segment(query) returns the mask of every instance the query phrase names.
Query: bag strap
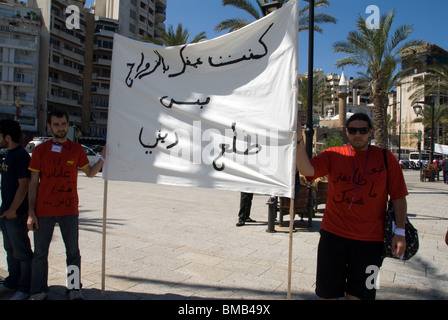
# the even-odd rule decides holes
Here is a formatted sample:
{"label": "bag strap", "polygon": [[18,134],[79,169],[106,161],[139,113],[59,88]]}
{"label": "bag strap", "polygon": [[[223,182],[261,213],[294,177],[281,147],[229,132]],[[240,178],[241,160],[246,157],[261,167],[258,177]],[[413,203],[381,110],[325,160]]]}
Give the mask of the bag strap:
{"label": "bag strap", "polygon": [[388,170],[387,155],[386,156],[387,149],[382,149],[384,159],[385,167],[386,165],[386,170]]}
{"label": "bag strap", "polygon": [[387,149],[382,149],[384,161],[386,169],[386,177],[387,175],[386,187],[387,189],[386,190],[389,194],[388,189],[389,185],[388,182],[389,178],[388,180],[388,170],[387,153]]}

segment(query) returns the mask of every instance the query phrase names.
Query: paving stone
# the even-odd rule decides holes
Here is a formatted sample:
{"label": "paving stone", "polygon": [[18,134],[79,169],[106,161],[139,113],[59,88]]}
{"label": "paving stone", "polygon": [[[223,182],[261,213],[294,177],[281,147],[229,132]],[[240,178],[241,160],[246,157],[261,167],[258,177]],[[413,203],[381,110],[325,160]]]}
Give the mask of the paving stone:
{"label": "paving stone", "polygon": [[[102,235],[104,182],[99,175],[91,180],[80,173],[79,179],[81,268],[84,294],[87,299],[111,300],[228,299],[286,299],[288,290],[288,270],[291,266],[291,298],[299,300],[316,300],[315,287],[316,256],[322,213],[316,214],[311,228],[297,228],[290,239],[289,228],[276,226],[277,233],[267,233],[268,195],[255,195],[250,216],[258,222],[236,227],[240,196],[238,192],[208,189],[178,187],[141,183],[109,181],[106,244],[105,293],[102,292]],[[446,203],[448,188],[442,181],[419,182],[418,171],[404,171],[405,177],[410,194],[407,198],[410,219],[420,233],[420,249],[417,255],[408,262],[386,259],[380,273],[381,281],[377,296],[378,300],[402,299],[419,300],[448,299],[448,247],[443,240],[448,226],[448,207]],[[50,300],[65,300],[65,250],[60,233],[56,228],[50,249],[49,264]],[[5,254],[0,261],[0,277],[7,277]],[[289,265],[289,247],[292,243],[291,265]],[[300,219],[295,216],[297,226]],[[289,216],[285,216],[285,221],[289,221]]]}

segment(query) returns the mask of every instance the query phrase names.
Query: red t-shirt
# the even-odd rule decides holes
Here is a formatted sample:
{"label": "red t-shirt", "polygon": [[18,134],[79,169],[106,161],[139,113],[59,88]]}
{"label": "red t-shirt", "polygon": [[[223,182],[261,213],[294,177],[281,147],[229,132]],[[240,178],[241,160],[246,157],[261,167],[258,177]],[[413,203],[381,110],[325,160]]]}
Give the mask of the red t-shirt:
{"label": "red t-shirt", "polygon": [[69,140],[61,144],[57,144],[50,140],[41,144],[34,148],[29,166],[29,170],[40,173],[40,180],[35,207],[36,217],[75,215],[79,213],[78,208],[77,180],[78,174],[78,167],[83,168],[90,164],[82,145]]}
{"label": "red t-shirt", "polygon": [[[328,176],[328,195],[322,223],[322,229],[345,238],[366,241],[383,241],[384,218],[388,193],[393,201],[408,196],[408,193],[402,171],[396,158],[391,152],[387,150],[387,158],[388,170],[386,170],[382,149],[371,145],[367,151],[356,151],[349,145],[327,149],[311,160],[315,173],[314,177],[306,177],[310,181],[318,177]],[[386,191],[387,171],[389,178],[389,187]]]}

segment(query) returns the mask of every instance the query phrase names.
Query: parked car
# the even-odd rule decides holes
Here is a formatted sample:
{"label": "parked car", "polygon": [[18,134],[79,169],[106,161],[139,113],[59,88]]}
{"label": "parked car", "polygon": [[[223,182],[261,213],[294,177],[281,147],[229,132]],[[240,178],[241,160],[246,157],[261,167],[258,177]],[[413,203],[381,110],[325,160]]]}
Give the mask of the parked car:
{"label": "parked car", "polygon": [[411,169],[411,162],[407,160],[400,160],[399,162],[402,169]]}
{"label": "parked car", "polygon": [[47,141],[51,139],[51,137],[34,137],[33,140],[32,140],[25,146],[25,150],[32,156],[32,152],[35,147],[43,142]]}
{"label": "parked car", "polygon": [[100,154],[101,154],[104,147],[103,145],[93,145],[85,144],[85,146],[86,146],[95,152],[95,153]]}
{"label": "parked car", "polygon": [[86,153],[89,160],[90,166],[92,166],[102,157],[96,153],[90,148],[84,145],[82,145]]}

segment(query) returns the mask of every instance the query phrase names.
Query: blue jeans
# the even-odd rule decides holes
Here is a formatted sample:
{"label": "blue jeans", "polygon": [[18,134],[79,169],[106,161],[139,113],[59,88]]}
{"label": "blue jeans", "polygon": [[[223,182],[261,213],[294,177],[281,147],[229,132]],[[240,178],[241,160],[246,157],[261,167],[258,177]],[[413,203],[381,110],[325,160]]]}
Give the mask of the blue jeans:
{"label": "blue jeans", "polygon": [[23,214],[13,219],[1,218],[0,221],[0,226],[2,231],[4,247],[7,255],[7,262],[9,275],[5,280],[5,286],[11,289],[16,289],[28,293],[30,289],[31,273],[31,264],[33,257],[33,253],[31,247],[30,240],[28,236],[28,229],[26,224],[27,218],[27,214]]}
{"label": "blue jeans", "polygon": [[42,292],[48,292],[48,258],[50,242],[51,242],[55,225],[58,222],[66,250],[66,262],[67,266],[77,266],[79,269],[79,275],[81,268],[81,259],[78,240],[79,238],[79,234],[78,215],[67,215],[69,216],[51,217],[42,217],[38,218],[38,222],[39,226],[38,230],[34,232],[34,244],[35,248],[34,253],[34,257],[32,263],[32,272],[31,289],[30,293],[34,294]]}

